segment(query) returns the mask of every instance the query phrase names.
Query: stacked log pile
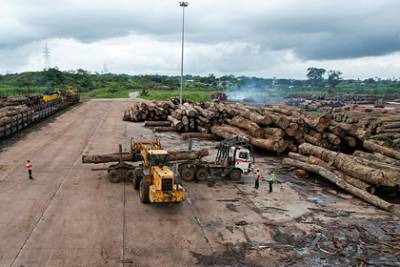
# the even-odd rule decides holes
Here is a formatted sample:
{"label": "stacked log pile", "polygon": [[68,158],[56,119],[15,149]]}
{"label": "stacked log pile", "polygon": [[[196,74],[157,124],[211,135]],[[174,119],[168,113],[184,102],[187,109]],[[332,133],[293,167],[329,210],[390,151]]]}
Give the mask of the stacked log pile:
{"label": "stacked log pile", "polygon": [[348,108],[335,109],[331,111],[332,117],[336,122],[346,123],[366,132],[369,137],[368,138],[373,140],[382,141],[387,146],[395,148],[400,148],[400,109],[382,110],[377,109],[373,110],[368,110],[357,108],[352,109]]}
{"label": "stacked log pile", "polygon": [[12,106],[19,106],[23,105],[32,106],[40,103],[41,99],[41,95],[39,94],[28,94],[26,95],[12,96],[0,98],[0,108]]}
{"label": "stacked log pile", "polygon": [[171,122],[178,132],[197,132],[208,133],[210,129],[213,125],[217,125],[225,123],[230,119],[236,114],[233,110],[229,109],[225,104],[219,103],[184,103],[183,105],[172,112],[168,118]]}
{"label": "stacked log pile", "polygon": [[[397,188],[400,184],[400,168],[398,165],[377,161],[378,155],[360,151],[356,152],[352,155],[337,152],[307,143],[305,143],[299,146],[299,154],[291,152],[283,161],[283,163],[303,170],[317,174],[335,184],[342,189],[363,200],[377,207],[400,215],[399,210],[395,209],[395,205],[387,202],[373,194],[376,187],[386,187]],[[365,141],[363,145],[373,151],[386,151],[386,157],[394,162],[398,159],[399,154],[395,151],[385,147],[380,146],[370,141]]]}
{"label": "stacked log pile", "polygon": [[[185,103],[181,106],[174,105],[171,101],[164,102],[137,103],[125,112],[124,120],[134,121],[155,120],[169,120],[167,122],[152,124],[146,121],[146,126],[155,126],[154,131],[198,132],[205,135],[210,133],[222,138],[227,138],[238,135],[248,138],[254,146],[267,150],[281,153],[287,150],[294,152],[298,151],[298,146],[306,142],[321,147],[337,151],[354,150],[362,146],[364,141],[367,140],[371,131],[363,125],[337,120],[333,120],[334,114],[316,115],[304,113],[299,109],[284,105],[264,107],[252,107],[237,103]],[[393,120],[389,124],[388,116],[385,127],[397,127],[397,121]],[[394,132],[392,136],[396,136]]]}
{"label": "stacked log pile", "polygon": [[31,117],[32,116],[32,112],[31,108],[30,108],[25,105],[16,105],[14,106],[9,106],[0,108],[0,132],[4,131],[4,128],[8,125],[13,125],[13,124],[23,120],[30,116]]}
{"label": "stacked log pile", "polygon": [[150,102],[139,102],[135,103],[128,109],[124,113],[123,120],[126,121],[138,122],[149,121],[163,121],[167,120],[168,114],[169,116],[174,108],[175,110],[175,106],[172,102],[166,101],[154,101]]}

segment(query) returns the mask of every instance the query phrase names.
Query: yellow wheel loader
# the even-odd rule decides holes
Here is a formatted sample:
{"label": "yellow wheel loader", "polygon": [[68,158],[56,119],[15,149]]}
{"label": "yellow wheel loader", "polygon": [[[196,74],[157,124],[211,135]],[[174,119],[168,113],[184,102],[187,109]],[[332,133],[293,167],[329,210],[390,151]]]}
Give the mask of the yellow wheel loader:
{"label": "yellow wheel loader", "polygon": [[153,141],[137,141],[133,140],[131,143],[131,149],[136,155],[140,155],[142,159],[142,163],[140,167],[137,167],[133,173],[133,185],[135,189],[139,191],[140,198],[143,203],[182,202],[185,198],[185,189],[178,183],[173,171],[170,170],[169,165],[170,157],[167,151],[162,149],[159,140]]}

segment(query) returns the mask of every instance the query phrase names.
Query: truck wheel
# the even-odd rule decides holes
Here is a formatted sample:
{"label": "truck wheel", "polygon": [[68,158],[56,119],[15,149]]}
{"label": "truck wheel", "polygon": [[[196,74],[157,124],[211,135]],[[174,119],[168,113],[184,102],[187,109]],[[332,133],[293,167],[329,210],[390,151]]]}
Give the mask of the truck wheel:
{"label": "truck wheel", "polygon": [[108,178],[111,183],[119,183],[121,180],[121,175],[120,170],[114,169],[110,170],[109,170],[108,174]]}
{"label": "truck wheel", "polygon": [[205,181],[207,180],[209,175],[207,169],[205,168],[199,168],[196,172],[196,179],[199,181]]}
{"label": "truck wheel", "polygon": [[182,166],[180,173],[182,179],[189,182],[194,180],[195,176],[195,169],[187,166]]}
{"label": "truck wheel", "polygon": [[142,178],[136,175],[134,175],[133,182],[134,189],[137,190],[140,188],[140,184],[142,179],[140,179]]}
{"label": "truck wheel", "polygon": [[142,203],[149,203],[149,186],[148,182],[144,179],[142,179],[140,183],[140,186],[139,195]]}
{"label": "truck wheel", "polygon": [[240,181],[242,172],[238,169],[235,169],[231,171],[229,175],[230,179],[233,181]]}

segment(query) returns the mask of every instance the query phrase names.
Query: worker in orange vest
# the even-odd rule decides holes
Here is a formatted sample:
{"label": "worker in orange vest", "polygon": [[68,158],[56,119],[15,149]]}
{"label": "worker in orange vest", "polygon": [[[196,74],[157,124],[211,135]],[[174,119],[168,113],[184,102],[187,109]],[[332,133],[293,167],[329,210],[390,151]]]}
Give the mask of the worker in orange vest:
{"label": "worker in orange vest", "polygon": [[261,179],[261,175],[260,170],[258,167],[256,171],[255,184],[255,189],[258,189],[259,187],[259,183]]}
{"label": "worker in orange vest", "polygon": [[29,161],[31,160],[27,160],[26,167],[28,169],[29,179],[33,180],[34,178],[32,176],[32,168],[33,166],[31,162]]}

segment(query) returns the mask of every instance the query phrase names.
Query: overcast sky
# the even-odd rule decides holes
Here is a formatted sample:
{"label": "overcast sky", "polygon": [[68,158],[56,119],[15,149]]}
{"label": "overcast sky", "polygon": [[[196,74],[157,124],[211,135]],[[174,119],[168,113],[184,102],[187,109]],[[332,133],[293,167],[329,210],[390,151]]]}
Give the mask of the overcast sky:
{"label": "overcast sky", "polygon": [[[400,0],[394,0],[205,0],[192,0],[186,11],[185,73],[198,74],[214,73],[218,75],[229,74],[268,77],[305,78],[306,68],[312,66],[341,70],[346,78],[387,77],[400,77]],[[0,0],[0,73],[44,69],[43,48],[46,40],[50,49],[50,65],[65,70],[81,68],[93,71],[101,71],[106,62],[109,72],[136,74],[154,73],[165,74],[179,74],[180,59],[181,9],[177,0],[93,0],[89,1],[75,0]]]}

